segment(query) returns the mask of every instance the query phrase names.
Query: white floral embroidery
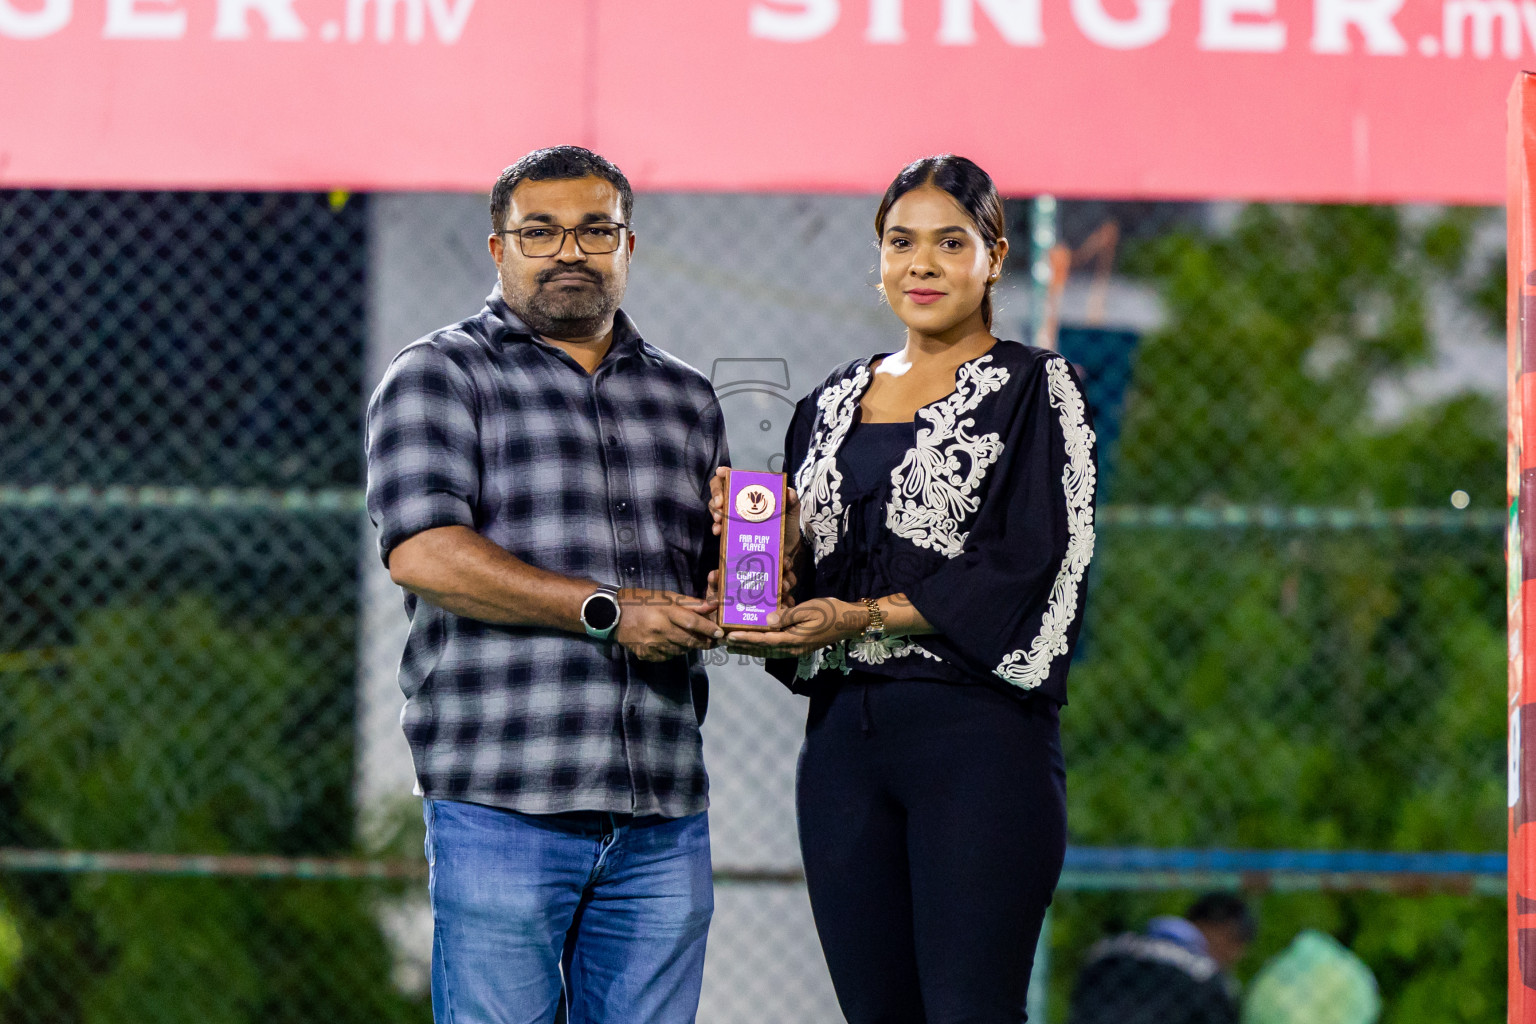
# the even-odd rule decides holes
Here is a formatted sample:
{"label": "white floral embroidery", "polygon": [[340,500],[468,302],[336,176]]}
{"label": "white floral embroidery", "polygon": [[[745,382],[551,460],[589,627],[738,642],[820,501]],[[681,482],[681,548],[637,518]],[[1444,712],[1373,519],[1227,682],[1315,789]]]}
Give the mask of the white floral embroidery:
{"label": "white floral embroidery", "polygon": [[1086,422],[1084,401],[1063,359],[1051,358],[1046,365],[1051,407],[1058,409],[1067,459],[1062,478],[1066,501],[1068,524],[1067,550],[1049,596],[1040,631],[1027,651],[1021,648],[1006,655],[994,671],[996,675],[1027,690],[1045,683],[1054,657],[1067,653],[1067,632],[1078,611],[1078,587],[1092,557],[1094,546],[1093,501],[1096,473],[1091,454],[1096,435]]}
{"label": "white floral embroidery", "polygon": [[917,413],[929,424],[916,432],[916,444],[891,474],[893,493],[887,507],[886,526],[896,535],[952,558],[962,552],[969,531],[960,530],[960,524],[978,509],[980,499],[973,493],[1004,447],[997,433],[970,435],[975,418],[960,418],[975,409],[985,396],[1001,389],[1010,377],[1003,366],[987,366],[993,356],[987,355],[959,367],[954,392],[946,399]]}
{"label": "white floral embroidery", "polygon": [[879,641],[846,641],[846,657],[872,665],[881,664],[891,659],[917,653],[934,660],[942,660],[936,655],[904,636],[891,636]]}
{"label": "white floral embroidery", "polygon": [[843,508],[840,491],[842,477],[836,466],[836,454],[851,425],[860,399],[869,380],[867,363],[859,366],[855,374],[823,390],[817,401],[820,414],[814,435],[795,477],[795,486],[800,498],[800,520],[802,533],[810,539],[814,561],[818,563],[835,549],[838,537],[838,520]]}
{"label": "white floral embroidery", "polygon": [[853,669],[849,659],[872,665],[881,664],[894,658],[908,656],[915,653],[936,661],[942,661],[942,658],[904,636],[890,636],[881,641],[841,641],[799,657],[796,678],[810,678],[822,670],[840,669],[845,675]]}
{"label": "white floral embroidery", "polygon": [[839,669],[846,675],[850,670],[846,663],[845,652],[841,643],[827,646],[799,656],[796,677],[807,680],[823,670]]}

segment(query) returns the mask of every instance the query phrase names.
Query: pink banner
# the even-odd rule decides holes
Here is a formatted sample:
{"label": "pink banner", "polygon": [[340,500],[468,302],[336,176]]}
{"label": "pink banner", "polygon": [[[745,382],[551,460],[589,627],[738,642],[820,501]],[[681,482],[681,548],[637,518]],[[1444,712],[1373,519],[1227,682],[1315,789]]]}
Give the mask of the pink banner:
{"label": "pink banner", "polygon": [[486,190],[498,169],[531,147],[582,142],[617,160],[640,189],[874,191],[914,156],[950,149],[980,160],[1009,194],[1502,202],[1500,104],[1514,70],[1536,55],[1535,0],[0,0],[0,186],[208,187]]}

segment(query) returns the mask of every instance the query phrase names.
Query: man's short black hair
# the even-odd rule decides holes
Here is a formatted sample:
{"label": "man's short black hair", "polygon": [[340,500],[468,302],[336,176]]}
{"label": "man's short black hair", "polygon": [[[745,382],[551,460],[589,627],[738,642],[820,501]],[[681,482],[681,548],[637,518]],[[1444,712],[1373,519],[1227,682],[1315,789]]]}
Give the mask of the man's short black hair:
{"label": "man's short black hair", "polygon": [[1226,892],[1210,892],[1199,897],[1185,914],[1185,919],[1195,924],[1226,925],[1235,927],[1245,942],[1251,942],[1255,936],[1257,928],[1255,919],[1246,902],[1239,896]]}
{"label": "man's short black hair", "polygon": [[498,178],[491,193],[490,205],[494,231],[502,231],[510,205],[512,192],[522,181],[563,180],[597,177],[611,183],[619,193],[623,219],[627,224],[631,219],[633,204],[633,191],[626,177],[614,164],[598,154],[579,146],[563,145],[533,151],[505,169]]}

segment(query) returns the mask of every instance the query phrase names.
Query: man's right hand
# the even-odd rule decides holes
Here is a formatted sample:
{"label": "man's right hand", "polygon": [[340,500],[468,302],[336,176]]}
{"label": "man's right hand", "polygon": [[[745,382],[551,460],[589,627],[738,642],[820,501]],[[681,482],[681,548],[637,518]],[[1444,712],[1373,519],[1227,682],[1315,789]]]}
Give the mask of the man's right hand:
{"label": "man's right hand", "polygon": [[669,591],[630,588],[619,591],[621,617],[613,639],[643,661],[662,661],[685,654],[688,650],[706,650],[716,647],[725,633],[710,617],[718,609],[718,601],[700,599]]}

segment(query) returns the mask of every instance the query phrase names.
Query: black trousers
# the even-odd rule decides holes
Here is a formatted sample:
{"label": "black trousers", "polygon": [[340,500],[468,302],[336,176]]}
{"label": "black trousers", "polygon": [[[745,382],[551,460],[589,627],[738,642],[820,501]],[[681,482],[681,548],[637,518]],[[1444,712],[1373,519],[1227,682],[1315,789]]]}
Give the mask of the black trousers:
{"label": "black trousers", "polygon": [[1065,793],[1057,708],[1048,701],[1021,701],[982,685],[960,685],[930,680],[894,680],[855,671],[833,690],[813,696],[798,771],[797,804],[802,852],[814,918],[842,1011],[851,1024],[1016,1024],[1024,1020],[1027,985],[1042,921],[1060,875],[1065,849]]}

